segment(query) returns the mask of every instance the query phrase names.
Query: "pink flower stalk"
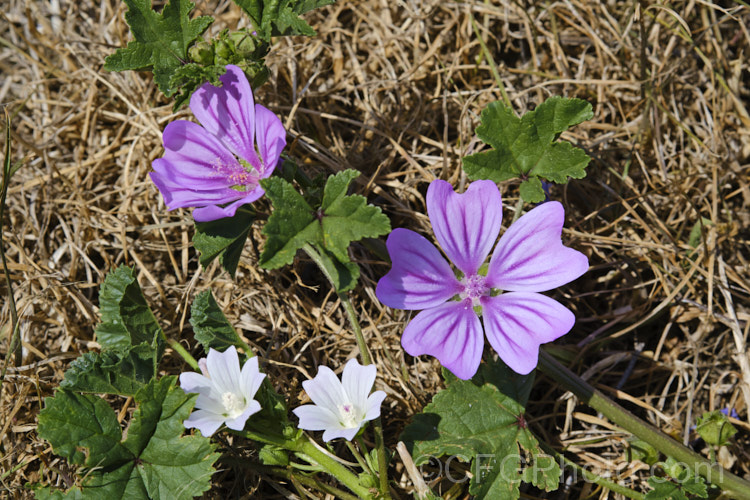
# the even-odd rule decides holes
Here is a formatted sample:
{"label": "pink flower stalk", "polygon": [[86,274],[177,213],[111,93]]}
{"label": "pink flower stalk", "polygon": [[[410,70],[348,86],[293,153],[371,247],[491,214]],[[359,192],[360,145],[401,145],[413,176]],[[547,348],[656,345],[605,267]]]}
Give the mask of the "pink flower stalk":
{"label": "pink flower stalk", "polygon": [[223,86],[217,87],[205,82],[190,98],[190,108],[202,125],[184,120],[172,121],[163,131],[164,157],[154,160],[151,176],[170,210],[181,207],[197,207],[192,214],[198,223],[233,216],[239,206],[253,202],[265,194],[258,181],[271,175],[286,144],[285,131],[279,118],[262,105],[254,104],[252,90],[244,73],[238,66],[228,65],[226,73],[220,77]]}
{"label": "pink flower stalk", "polygon": [[506,230],[493,252],[488,267],[483,267],[501,228],[502,202],[500,193],[494,181],[474,181],[463,194],[456,194],[448,182],[437,180],[430,184],[426,197],[428,214],[437,240],[444,252],[462,274],[459,279],[434,245],[415,232],[401,228],[394,229],[387,240],[387,247],[393,262],[391,270],[379,281],[375,295],[388,307],[410,310],[422,310],[407,326],[402,337],[402,346],[412,356],[428,354],[438,358],[442,365],[463,380],[471,378],[478,370],[484,345],[484,335],[503,361],[517,373],[527,374],[537,366],[539,346],[563,335],[572,328],[575,318],[572,312],[556,301],[540,293],[567,283],[581,276],[589,267],[586,255],[562,245],[561,234],[565,211],[559,202],[547,202],[531,210]]}

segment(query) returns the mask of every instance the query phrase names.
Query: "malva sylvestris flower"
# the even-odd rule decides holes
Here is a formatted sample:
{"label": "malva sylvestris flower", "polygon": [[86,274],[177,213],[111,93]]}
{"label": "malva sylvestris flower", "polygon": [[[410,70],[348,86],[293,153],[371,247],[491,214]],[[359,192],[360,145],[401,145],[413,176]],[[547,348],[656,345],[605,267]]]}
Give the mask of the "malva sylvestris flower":
{"label": "malva sylvestris flower", "polygon": [[299,429],[315,431],[324,430],[323,439],[326,442],[336,438],[343,438],[350,441],[354,438],[364,423],[380,416],[380,407],[387,394],[383,391],[376,391],[370,394],[376,377],[376,366],[371,364],[363,367],[353,358],[344,367],[341,382],[330,368],[323,366],[319,367],[318,372],[314,379],[302,382],[303,388],[314,403],[301,406],[292,411],[299,419]]}
{"label": "malva sylvestris flower", "polygon": [[181,207],[197,207],[192,214],[196,221],[205,222],[233,216],[239,206],[253,202],[265,194],[258,181],[271,175],[286,144],[285,131],[279,118],[264,106],[254,103],[252,91],[244,72],[238,66],[228,65],[225,74],[220,77],[223,86],[217,87],[205,82],[190,98],[190,108],[202,125],[184,120],[176,120],[167,125],[163,133],[164,157],[154,160],[151,176],[170,210]]}
{"label": "malva sylvestris flower", "polygon": [[467,380],[478,370],[484,345],[484,335],[506,365],[519,374],[528,374],[537,366],[539,346],[563,335],[572,328],[576,317],[559,302],[539,293],[565,284],[581,276],[588,268],[588,261],[585,255],[562,244],[561,233],[564,220],[564,209],[560,203],[553,201],[541,204],[518,219],[501,237],[487,266],[483,266],[500,232],[502,215],[502,199],[495,182],[482,180],[471,183],[464,194],[456,194],[448,182],[436,180],[429,185],[426,199],[428,215],[438,242],[449,259],[461,273],[458,277],[436,247],[422,236],[408,229],[396,228],[387,238],[387,247],[392,260],[392,268],[378,283],[376,293],[379,300],[389,307],[410,310],[423,310],[409,322],[402,336],[402,347],[412,356],[427,354],[434,356],[457,377]]}
{"label": "malva sylvestris flower", "polygon": [[231,346],[223,353],[210,348],[207,357],[199,360],[202,375],[195,372],[183,372],[179,378],[181,388],[188,393],[198,393],[194,411],[183,423],[186,428],[197,428],[206,437],[210,436],[223,424],[234,430],[243,430],[247,419],[261,409],[261,405],[254,397],[266,375],[259,372],[258,358],[254,357],[248,360],[240,370],[239,358],[235,347]]}

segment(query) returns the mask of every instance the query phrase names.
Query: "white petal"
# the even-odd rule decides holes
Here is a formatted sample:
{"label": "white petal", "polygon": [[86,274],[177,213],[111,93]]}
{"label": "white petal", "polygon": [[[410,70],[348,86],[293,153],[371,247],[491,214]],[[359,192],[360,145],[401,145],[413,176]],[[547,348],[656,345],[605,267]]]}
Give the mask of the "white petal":
{"label": "white petal", "polygon": [[359,415],[365,412],[367,402],[367,398],[373,386],[376,376],[376,368],[374,364],[364,366],[360,365],[356,359],[351,359],[346,363],[342,376],[342,384],[350,400],[354,405]]}
{"label": "white petal", "polygon": [[338,415],[338,406],[345,403],[349,403],[347,396],[341,383],[332,370],[325,366],[320,366],[317,374],[315,378],[302,383],[303,387],[313,402],[317,405],[330,410]]}
{"label": "white petal", "polygon": [[187,372],[180,374],[179,379],[181,388],[187,393],[201,393],[208,392],[208,390],[212,385],[211,380],[195,372]]}
{"label": "white petal", "polygon": [[367,400],[366,405],[366,413],[362,421],[368,421],[373,420],[380,417],[380,410],[382,403],[386,396],[386,393],[383,391],[376,391],[371,394]]}
{"label": "white petal", "polygon": [[197,410],[192,412],[189,418],[182,423],[187,428],[197,428],[203,436],[208,437],[212,435],[222,424],[223,420],[221,416],[204,410]]}
{"label": "white petal", "polygon": [[346,429],[330,429],[325,431],[322,438],[324,442],[328,442],[334,439],[339,438],[343,438],[350,441],[356,436],[361,427]]}
{"label": "white petal", "polygon": [[247,420],[252,414],[256,413],[261,410],[261,406],[256,400],[252,400],[242,414],[234,419],[230,419],[226,420],[227,427],[231,429],[240,431],[244,429],[245,424]]}
{"label": "white petal", "polygon": [[223,353],[210,348],[207,358],[207,368],[212,381],[220,393],[230,392],[237,393],[240,386],[240,371],[238,355],[235,346],[231,346]]}
{"label": "white petal", "polygon": [[242,393],[248,400],[253,399],[266,375],[259,372],[259,361],[257,357],[253,357],[246,362],[241,371],[241,387]]}
{"label": "white petal", "polygon": [[307,404],[294,409],[293,412],[299,419],[298,428],[313,431],[342,428],[339,422],[338,415],[327,409],[315,405]]}

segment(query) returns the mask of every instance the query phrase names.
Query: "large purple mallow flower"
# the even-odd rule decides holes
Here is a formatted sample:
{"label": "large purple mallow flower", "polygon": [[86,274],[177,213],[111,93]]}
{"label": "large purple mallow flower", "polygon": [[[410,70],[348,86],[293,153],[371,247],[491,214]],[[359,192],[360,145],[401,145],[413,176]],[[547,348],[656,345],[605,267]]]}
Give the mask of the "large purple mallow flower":
{"label": "large purple mallow flower", "polygon": [[392,260],[392,268],[378,283],[376,294],[380,301],[390,307],[409,310],[422,310],[407,326],[402,337],[402,347],[412,356],[427,354],[434,356],[457,377],[467,380],[478,370],[484,345],[484,335],[503,361],[517,373],[528,374],[537,366],[539,346],[563,335],[571,329],[575,320],[574,314],[558,302],[540,293],[565,284],[581,276],[589,267],[585,255],[562,244],[561,235],[565,211],[559,202],[547,202],[532,209],[507,229],[494,249],[488,266],[484,265],[501,229],[502,199],[495,182],[482,180],[471,183],[464,194],[456,194],[448,182],[437,180],[430,184],[426,197],[428,214],[438,243],[460,273],[458,277],[434,245],[420,235],[408,229],[397,228],[388,236],[387,247]]}
{"label": "large purple mallow flower", "polygon": [[190,108],[202,125],[181,119],[168,124],[163,133],[164,157],[154,160],[151,178],[163,196],[169,210],[181,207],[197,207],[192,214],[198,223],[233,216],[239,206],[253,202],[265,194],[258,181],[271,175],[286,144],[285,131],[279,118],[262,105],[254,104],[252,90],[244,73],[238,66],[228,65],[226,73],[220,77],[223,86],[217,87],[205,82],[190,98]]}

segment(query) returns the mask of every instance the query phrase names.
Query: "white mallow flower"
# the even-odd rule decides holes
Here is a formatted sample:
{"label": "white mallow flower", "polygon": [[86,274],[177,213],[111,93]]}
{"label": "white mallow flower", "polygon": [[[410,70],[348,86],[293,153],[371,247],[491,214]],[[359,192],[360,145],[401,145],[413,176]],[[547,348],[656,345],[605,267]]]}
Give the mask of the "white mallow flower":
{"label": "white mallow flower", "polygon": [[379,417],[381,404],[386,396],[385,392],[379,390],[369,395],[376,377],[376,365],[363,366],[353,359],[345,364],[341,382],[332,370],[324,366],[319,367],[318,372],[314,379],[302,382],[304,389],[314,404],[303,405],[292,411],[300,419],[298,428],[313,431],[324,430],[323,439],[326,442],[339,437],[352,440],[365,422]]}
{"label": "white mallow flower", "polygon": [[198,393],[195,409],[183,423],[186,428],[197,428],[205,436],[210,436],[223,424],[234,430],[243,430],[247,418],[261,409],[259,402],[253,399],[265,376],[259,372],[258,358],[254,357],[248,360],[240,370],[239,358],[235,347],[231,346],[223,353],[210,348],[207,358],[202,358],[199,362],[202,375],[195,372],[184,372],[179,377],[181,388],[188,393]]}

